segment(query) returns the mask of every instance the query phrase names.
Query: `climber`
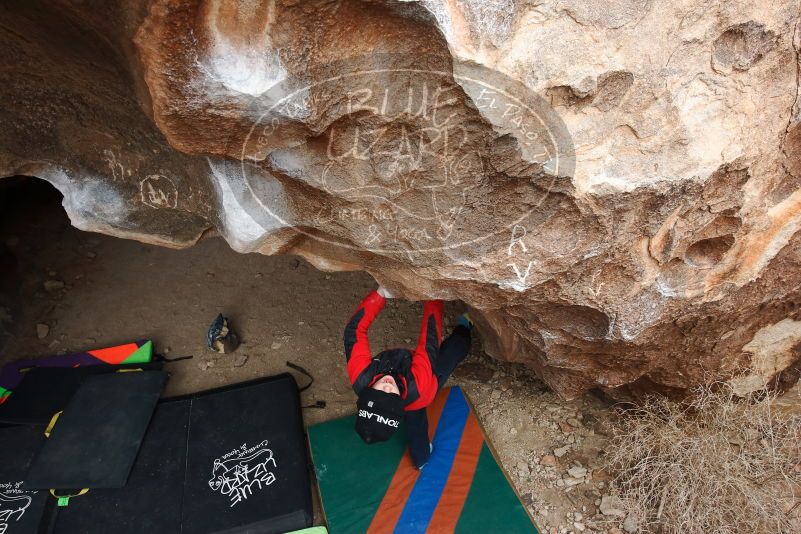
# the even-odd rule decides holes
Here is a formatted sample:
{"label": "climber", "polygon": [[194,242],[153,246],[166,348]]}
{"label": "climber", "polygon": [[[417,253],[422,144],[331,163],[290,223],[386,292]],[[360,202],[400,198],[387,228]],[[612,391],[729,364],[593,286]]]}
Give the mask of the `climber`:
{"label": "climber", "polygon": [[359,305],[345,328],[344,341],[348,376],[358,398],[355,430],[367,444],[389,440],[404,419],[406,425],[410,452],[414,465],[419,469],[425,465],[433,449],[428,434],[428,422],[425,410],[456,367],[467,355],[470,347],[472,323],[467,313],[461,315],[452,333],[441,343],[441,325],[443,304],[441,300],[424,302],[422,327],[417,345],[413,351],[401,348],[385,350],[373,357],[370,351],[367,332],[370,325],[392,295],[381,285],[377,290],[370,292]]}

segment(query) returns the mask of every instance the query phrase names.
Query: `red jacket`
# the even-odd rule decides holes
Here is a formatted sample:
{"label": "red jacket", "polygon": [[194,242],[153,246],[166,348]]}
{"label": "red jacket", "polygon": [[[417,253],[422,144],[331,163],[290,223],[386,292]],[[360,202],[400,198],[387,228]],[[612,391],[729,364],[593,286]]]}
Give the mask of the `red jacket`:
{"label": "red jacket", "polygon": [[386,350],[373,357],[370,351],[367,330],[385,304],[385,299],[375,291],[368,294],[357,308],[345,329],[344,340],[348,376],[355,392],[359,394],[364,387],[369,387],[381,376],[388,374],[394,376],[399,387],[406,411],[422,409],[430,404],[438,390],[438,381],[433,371],[441,342],[441,324],[443,305],[442,300],[426,301],[424,305],[422,327],[416,348],[412,351],[405,349],[394,349]]}

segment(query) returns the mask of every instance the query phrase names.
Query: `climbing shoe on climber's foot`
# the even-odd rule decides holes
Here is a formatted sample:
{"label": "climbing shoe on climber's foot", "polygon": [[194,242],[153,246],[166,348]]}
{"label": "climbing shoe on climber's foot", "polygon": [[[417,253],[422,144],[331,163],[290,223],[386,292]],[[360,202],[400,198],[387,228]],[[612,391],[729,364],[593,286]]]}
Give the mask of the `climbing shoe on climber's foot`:
{"label": "climbing shoe on climber's foot", "polygon": [[468,313],[463,313],[459,318],[457,322],[458,325],[463,326],[469,329],[472,329],[473,325],[473,323]]}

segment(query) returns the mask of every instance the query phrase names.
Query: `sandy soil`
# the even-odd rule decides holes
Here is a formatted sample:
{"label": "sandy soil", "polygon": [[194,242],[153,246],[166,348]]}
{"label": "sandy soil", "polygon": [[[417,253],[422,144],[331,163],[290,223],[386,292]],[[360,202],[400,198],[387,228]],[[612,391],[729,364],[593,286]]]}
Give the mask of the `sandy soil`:
{"label": "sandy soil", "polygon": [[[327,408],[304,410],[306,425],[354,412],[355,398],[346,379],[341,335],[345,323],[361,298],[376,284],[366,273],[323,273],[295,256],[272,257],[235,254],[221,238],[210,238],[187,250],[171,250],[79,231],[70,227],[56,191],[38,181],[6,184],[0,188],[2,215],[0,222],[0,364],[19,358],[101,347],[142,338],[154,339],[157,351],[170,357],[193,355],[193,359],[167,364],[171,375],[166,395],[180,394],[285,371],[288,360],[307,368],[315,377],[314,386],[302,395],[304,403],[325,399]],[[451,380],[465,388],[505,467],[541,529],[550,533],[616,531],[597,510],[609,476],[600,469],[607,440],[604,430],[612,412],[607,404],[591,395],[569,403],[560,400],[523,367],[495,361],[482,354],[480,339],[475,339],[470,357]],[[392,300],[369,332],[373,348],[412,345],[419,330],[421,304]],[[228,316],[244,342],[234,354],[219,355],[206,349],[205,336],[210,322],[221,312]],[[448,303],[446,327],[452,325],[461,303]],[[47,291],[44,285],[49,279],[64,282],[64,288]],[[300,385],[307,379],[296,373]]]}

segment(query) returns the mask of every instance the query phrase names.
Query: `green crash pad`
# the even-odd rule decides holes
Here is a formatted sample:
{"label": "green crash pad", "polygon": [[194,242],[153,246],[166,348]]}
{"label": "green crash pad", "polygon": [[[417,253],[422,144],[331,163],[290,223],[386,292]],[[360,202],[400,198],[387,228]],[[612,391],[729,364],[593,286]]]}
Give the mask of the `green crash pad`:
{"label": "green crash pad", "polygon": [[328,529],[333,534],[398,532],[402,533],[433,532],[483,533],[492,532],[517,533],[538,533],[535,525],[496,459],[471,406],[459,386],[442,390],[427,409],[433,446],[431,458],[422,470],[415,469],[408,454],[403,426],[390,441],[372,445],[365,444],[354,431],[355,417],[351,416],[315,425],[309,429],[311,449]]}

